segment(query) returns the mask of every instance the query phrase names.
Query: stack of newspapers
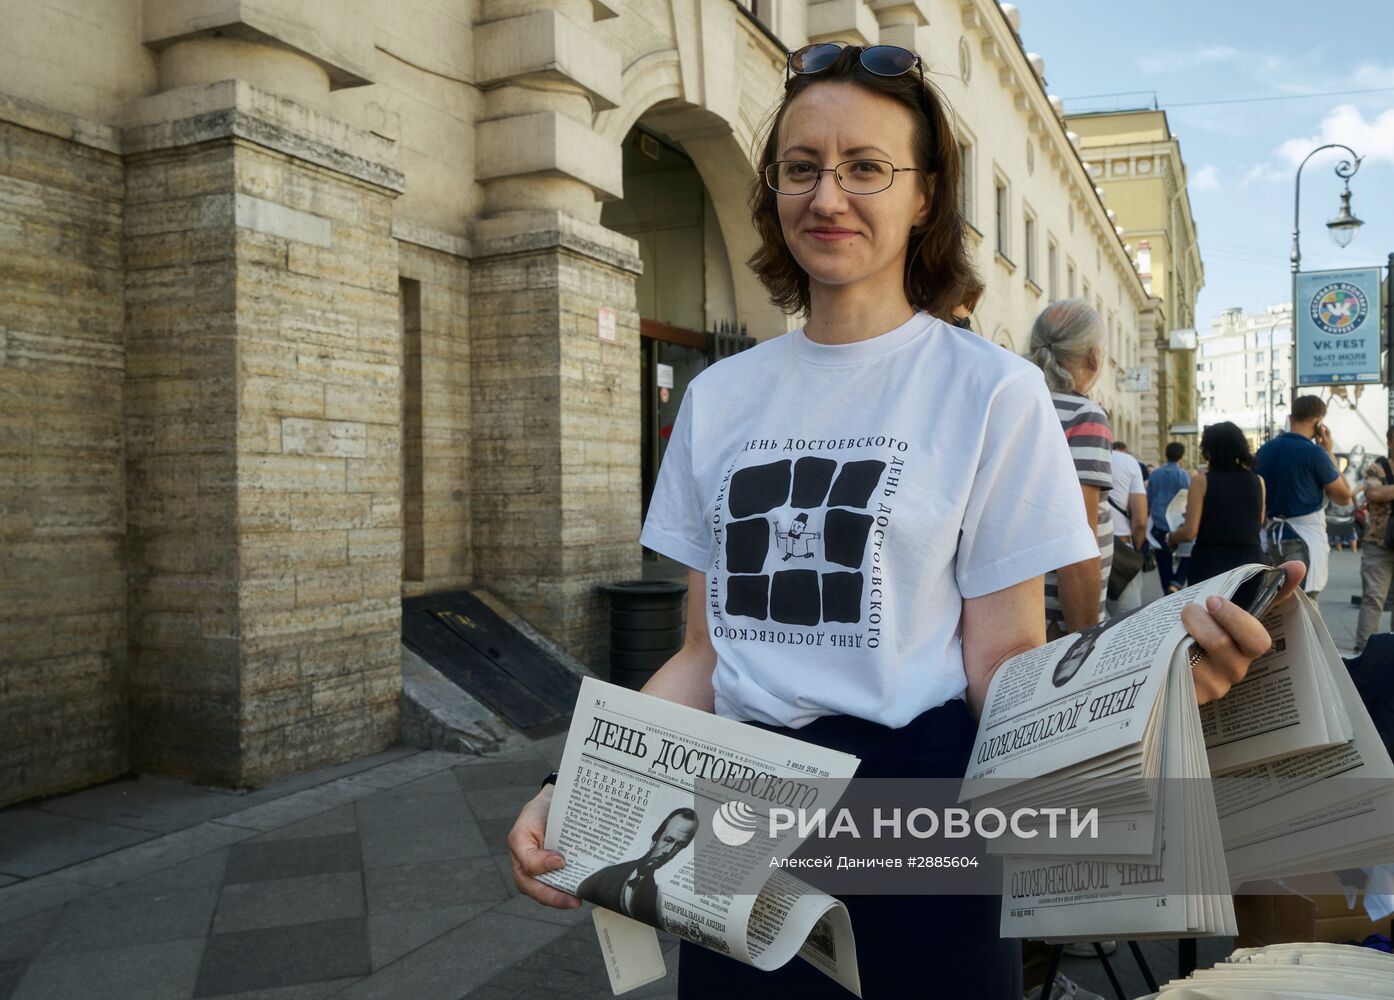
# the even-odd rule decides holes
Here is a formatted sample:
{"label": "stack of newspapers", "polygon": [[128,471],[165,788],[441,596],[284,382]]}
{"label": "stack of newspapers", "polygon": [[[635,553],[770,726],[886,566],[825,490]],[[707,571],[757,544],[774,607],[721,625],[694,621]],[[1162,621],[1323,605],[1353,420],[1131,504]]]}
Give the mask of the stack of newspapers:
{"label": "stack of newspapers", "polygon": [[[1252,564],[1007,661],[991,681],[962,795],[976,812],[994,808],[1012,817],[1011,831],[988,844],[1003,860],[1002,935],[1052,940],[1227,935],[1236,933],[1232,893],[1239,884],[1386,862],[1394,858],[1394,767],[1315,608],[1303,593],[1269,607],[1281,579],[1278,571]],[[1217,593],[1262,616],[1275,645],[1224,698],[1198,708],[1192,670],[1201,655],[1180,621],[1183,608]]]}
{"label": "stack of newspapers", "polygon": [[1190,978],[1171,982],[1144,1000],[1330,1000],[1394,1000],[1394,956],[1358,946],[1321,943],[1295,943],[1237,950],[1215,967],[1194,972]]}

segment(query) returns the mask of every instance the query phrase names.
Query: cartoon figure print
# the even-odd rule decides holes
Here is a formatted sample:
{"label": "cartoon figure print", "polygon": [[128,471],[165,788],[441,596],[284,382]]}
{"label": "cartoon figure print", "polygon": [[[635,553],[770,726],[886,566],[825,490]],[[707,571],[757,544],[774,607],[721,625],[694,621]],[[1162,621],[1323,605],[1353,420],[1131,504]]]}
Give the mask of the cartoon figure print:
{"label": "cartoon figure print", "polygon": [[782,530],[778,521],[774,522],[776,536],[782,545],[784,553],[782,560],[786,562],[793,558],[813,558],[815,554],[811,548],[811,542],[822,538],[822,533],[808,531],[808,513],[800,513],[794,519],[787,530]]}

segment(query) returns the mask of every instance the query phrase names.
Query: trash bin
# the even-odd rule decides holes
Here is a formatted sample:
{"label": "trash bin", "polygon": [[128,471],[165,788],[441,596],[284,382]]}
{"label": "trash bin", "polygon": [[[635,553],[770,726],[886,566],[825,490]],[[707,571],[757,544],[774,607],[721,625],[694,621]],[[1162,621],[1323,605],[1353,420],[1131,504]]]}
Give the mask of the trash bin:
{"label": "trash bin", "polygon": [[683,644],[683,603],[687,590],[687,584],[662,581],[623,581],[601,586],[601,590],[611,598],[610,681],[637,691]]}

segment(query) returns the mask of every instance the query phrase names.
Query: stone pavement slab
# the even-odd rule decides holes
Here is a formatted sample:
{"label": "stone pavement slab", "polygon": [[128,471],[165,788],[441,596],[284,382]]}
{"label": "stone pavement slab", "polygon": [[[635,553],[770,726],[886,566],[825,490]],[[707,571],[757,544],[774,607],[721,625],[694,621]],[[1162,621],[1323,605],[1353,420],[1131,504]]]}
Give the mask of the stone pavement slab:
{"label": "stone pavement slab", "polygon": [[250,882],[298,877],[336,872],[357,872],[361,866],[361,855],[358,834],[353,832],[308,838],[240,843],[230,849],[224,880],[228,883]]}
{"label": "stone pavement slab", "polygon": [[152,838],[155,834],[149,830],[53,813],[33,808],[17,808],[0,812],[0,871],[12,876],[31,877],[71,866],[75,863]]}
{"label": "stone pavement slab", "polygon": [[191,996],[204,946],[202,937],[85,952],[42,954],[32,963],[17,984],[10,1000],[186,1000]]}
{"label": "stone pavement slab", "polygon": [[166,833],[185,828],[195,823],[247,808],[246,795],[226,790],[198,789],[178,780],[155,776],[142,776],[135,779],[112,782],[79,792],[43,801],[43,812],[159,833]]}
{"label": "stone pavement slab", "polygon": [[193,997],[210,997],[239,992],[323,981],[367,974],[371,970],[365,918],[352,918],[213,935],[208,938]]}
{"label": "stone pavement slab", "polygon": [[473,857],[438,862],[368,869],[364,873],[369,911],[373,914],[387,914],[423,909],[433,909],[482,903],[492,906],[502,903],[515,893],[511,879],[506,883],[491,858]]}
{"label": "stone pavement slab", "polygon": [[223,825],[215,821],[209,821],[159,837],[155,837],[134,846],[105,855],[62,870],[62,877],[76,881],[101,886],[113,886],[139,876],[161,871],[184,861],[193,859],[252,836],[253,831]]}
{"label": "stone pavement slab", "polygon": [[349,871],[228,884],[216,898],[217,910],[211,930],[217,934],[286,926],[365,916],[366,910],[361,872],[356,869]]}
{"label": "stone pavement slab", "polygon": [[396,1000],[405,996],[418,1000],[457,1000],[502,971],[518,963],[538,964],[532,957],[567,930],[563,926],[489,912],[477,917],[436,938],[420,948],[347,989],[343,995],[347,1000]]}
{"label": "stone pavement slab", "polygon": [[140,894],[106,896],[99,894],[73,902],[64,908],[60,918],[49,935],[43,950],[45,956],[62,953],[88,952],[168,941],[201,938],[206,932],[218,899],[218,890],[209,887]]}

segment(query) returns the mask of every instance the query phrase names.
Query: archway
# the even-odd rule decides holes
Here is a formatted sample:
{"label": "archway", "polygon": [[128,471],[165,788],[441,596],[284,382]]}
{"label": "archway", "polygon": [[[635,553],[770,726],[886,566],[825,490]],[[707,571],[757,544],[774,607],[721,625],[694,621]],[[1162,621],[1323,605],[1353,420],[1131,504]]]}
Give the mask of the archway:
{"label": "archway", "polygon": [[635,240],[644,269],[634,285],[641,337],[641,473],[643,510],[645,514],[681,401],[690,382],[714,360],[736,345],[740,323],[731,261],[712,196],[696,163],[673,139],[643,118],[631,128],[622,143],[624,198],[602,205],[600,223]]}

